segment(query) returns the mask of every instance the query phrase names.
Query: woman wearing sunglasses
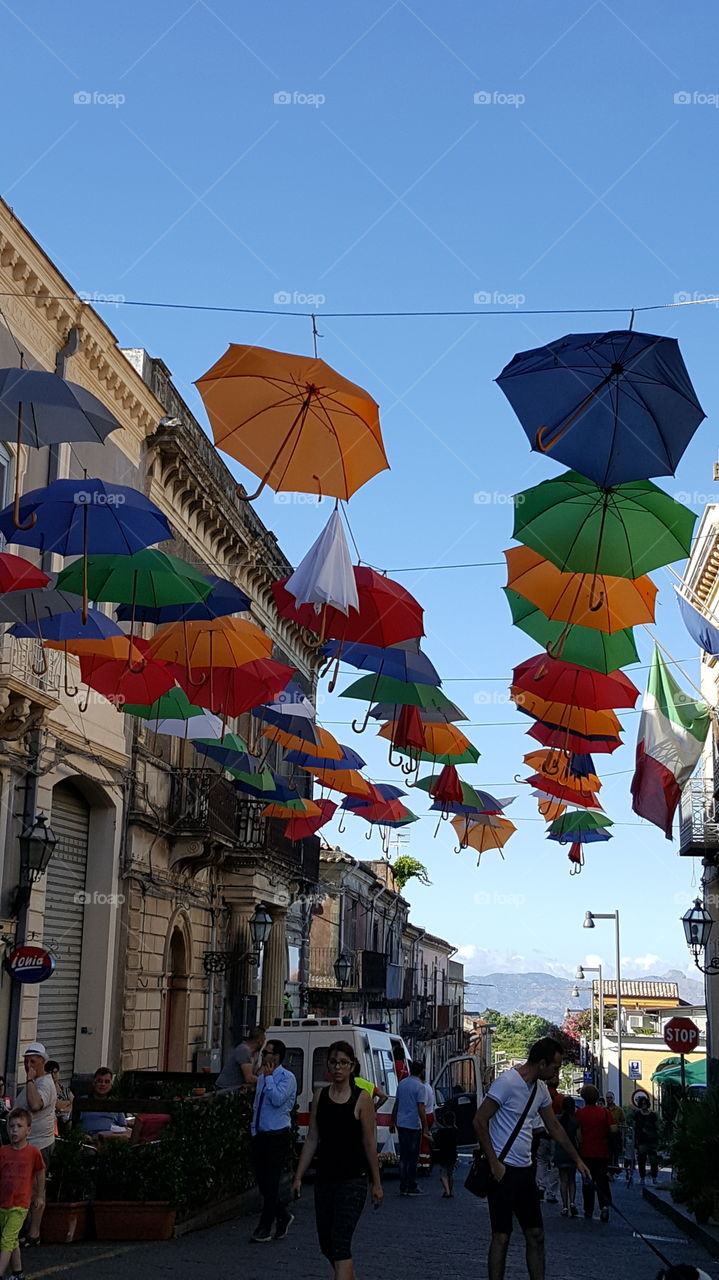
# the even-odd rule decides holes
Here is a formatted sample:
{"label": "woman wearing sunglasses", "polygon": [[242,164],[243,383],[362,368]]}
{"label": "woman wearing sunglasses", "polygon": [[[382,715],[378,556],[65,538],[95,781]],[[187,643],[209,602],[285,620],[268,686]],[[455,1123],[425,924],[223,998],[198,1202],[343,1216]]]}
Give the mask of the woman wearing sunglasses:
{"label": "woman wearing sunglasses", "polygon": [[355,1051],[346,1041],[336,1041],[328,1049],[329,1085],[317,1090],[313,1098],[308,1135],[304,1145],[292,1187],[295,1197],[299,1197],[302,1179],[316,1152],[315,1215],[320,1249],[333,1267],[335,1280],[357,1280],[351,1252],[352,1237],[366,1201],[369,1174],[373,1206],[378,1209],[383,1197],[378,1161],[375,1113],[369,1093],[356,1085],[354,1078]]}

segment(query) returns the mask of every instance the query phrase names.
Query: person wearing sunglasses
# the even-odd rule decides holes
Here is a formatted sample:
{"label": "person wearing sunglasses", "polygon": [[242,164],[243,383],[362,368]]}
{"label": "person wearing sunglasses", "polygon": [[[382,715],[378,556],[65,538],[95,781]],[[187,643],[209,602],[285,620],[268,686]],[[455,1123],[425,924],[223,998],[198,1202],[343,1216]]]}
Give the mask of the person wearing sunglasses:
{"label": "person wearing sunglasses", "polygon": [[317,1090],[313,1098],[308,1135],[303,1147],[292,1187],[296,1199],[300,1195],[302,1178],[316,1153],[315,1214],[320,1249],[333,1267],[335,1280],[356,1280],[352,1252],[352,1238],[367,1198],[368,1174],[373,1205],[378,1209],[383,1198],[378,1159],[375,1113],[369,1093],[357,1085],[354,1076],[355,1055],[353,1047],[345,1041],[335,1041],[328,1049],[330,1084]]}
{"label": "person wearing sunglasses", "polygon": [[296,1102],[297,1084],[294,1074],[282,1066],[286,1051],[285,1043],[277,1039],[267,1040],[261,1055],[261,1063],[254,1100],[251,1127],[253,1159],[257,1184],[262,1200],[260,1220],[250,1240],[255,1243],[284,1239],[295,1217],[281,1199],[280,1182],[289,1159],[291,1136],[291,1113]]}

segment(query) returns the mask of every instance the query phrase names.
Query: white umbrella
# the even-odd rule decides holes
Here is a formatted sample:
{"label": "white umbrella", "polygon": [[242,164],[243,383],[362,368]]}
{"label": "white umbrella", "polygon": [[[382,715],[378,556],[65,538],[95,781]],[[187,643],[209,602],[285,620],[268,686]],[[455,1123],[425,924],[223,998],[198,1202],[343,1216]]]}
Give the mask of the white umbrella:
{"label": "white umbrella", "polygon": [[223,735],[223,723],[221,718],[208,711],[204,712],[198,711],[198,714],[187,719],[173,718],[146,720],[142,722],[145,728],[157,734],[176,737],[189,741],[194,739],[211,738],[220,739]]}
{"label": "white umbrella", "polygon": [[287,591],[295,597],[297,605],[312,603],[317,614],[324,605],[332,606],[347,615],[350,608],[359,610],[358,594],[349,550],[338,510],[335,510],[318,538],[285,584]]}

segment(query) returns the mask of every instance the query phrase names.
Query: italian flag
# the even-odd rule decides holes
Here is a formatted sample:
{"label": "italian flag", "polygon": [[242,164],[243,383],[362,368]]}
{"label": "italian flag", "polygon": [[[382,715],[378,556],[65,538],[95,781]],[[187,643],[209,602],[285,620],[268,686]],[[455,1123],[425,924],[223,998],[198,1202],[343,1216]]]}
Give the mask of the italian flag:
{"label": "italian flag", "polygon": [[699,760],[710,725],[710,715],[706,705],[688,698],[672,677],[659,653],[655,647],[646,693],[643,701],[637,745],[635,771],[631,786],[634,812],[664,830],[666,837],[671,840],[673,818],[680,799],[681,790],[691,776]]}

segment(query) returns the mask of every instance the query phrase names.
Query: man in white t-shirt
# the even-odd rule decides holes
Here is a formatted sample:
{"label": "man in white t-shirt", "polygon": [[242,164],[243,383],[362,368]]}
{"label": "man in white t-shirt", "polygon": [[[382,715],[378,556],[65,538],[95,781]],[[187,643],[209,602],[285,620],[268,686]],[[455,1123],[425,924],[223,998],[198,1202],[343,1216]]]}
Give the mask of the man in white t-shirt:
{"label": "man in white t-shirt", "polygon": [[[29,1110],[32,1116],[31,1135],[32,1145],[39,1149],[47,1169],[55,1142],[55,1121],[57,1093],[52,1076],[44,1071],[48,1055],[44,1046],[37,1041],[26,1047],[23,1058],[27,1083],[18,1090],[14,1105]],[[24,1229],[24,1237],[29,1244],[39,1244],[39,1231],[44,1209],[44,1201],[34,1203],[27,1217]]]}
{"label": "man in white t-shirt", "polygon": [[[540,1197],[531,1163],[532,1127],[538,1115],[550,1136],[568,1152],[583,1177],[590,1177],[589,1172],[553,1112],[551,1096],[545,1082],[553,1077],[561,1065],[563,1052],[557,1040],[545,1037],[531,1046],[526,1063],[509,1069],[492,1082],[475,1118],[475,1128],[479,1142],[488,1159],[493,1180],[487,1197],[492,1231],[488,1264],[488,1280],[504,1280],[507,1251],[515,1215],[525,1235],[527,1267],[530,1280],[544,1280],[545,1274],[543,1226]],[[523,1113],[536,1083],[536,1092],[516,1138],[501,1162],[499,1158]]]}

